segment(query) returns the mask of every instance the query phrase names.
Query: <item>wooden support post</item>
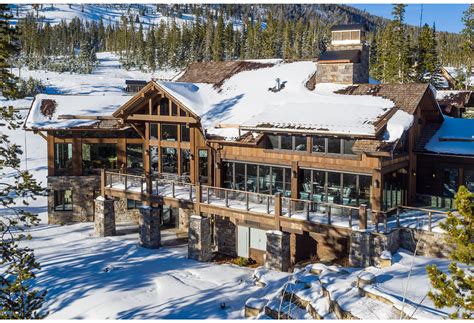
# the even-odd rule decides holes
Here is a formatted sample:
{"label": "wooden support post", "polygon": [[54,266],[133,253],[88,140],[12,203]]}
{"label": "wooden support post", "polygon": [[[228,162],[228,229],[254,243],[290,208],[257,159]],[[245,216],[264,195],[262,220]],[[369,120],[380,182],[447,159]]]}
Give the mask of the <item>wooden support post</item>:
{"label": "wooden support post", "polygon": [[101,196],[105,198],[105,194],[106,178],[106,174],[104,169],[101,169]]}
{"label": "wooden support post", "polygon": [[332,222],[331,219],[331,205],[328,205],[328,213],[327,211],[328,219],[328,223],[330,226]]}
{"label": "wooden support post", "polygon": [[202,200],[202,193],[201,189],[202,189],[199,183],[195,186],[196,193],[195,191],[196,198],[195,209],[197,215],[200,215],[200,208]]}
{"label": "wooden support post", "polygon": [[153,194],[153,190],[152,186],[153,184],[152,177],[151,175],[147,175],[146,178],[146,191],[148,195],[152,195]]}
{"label": "wooden support post", "polygon": [[428,212],[428,231],[431,232],[432,232],[432,212]]}
{"label": "wooden support post", "polygon": [[362,230],[366,230],[367,228],[367,205],[365,204],[361,204],[359,207],[359,229]]}
{"label": "wooden support post", "polygon": [[144,192],[143,187],[144,184],[143,177],[140,177],[140,191],[142,196]]}
{"label": "wooden support post", "polygon": [[293,200],[289,199],[288,202],[289,200],[288,205],[288,215],[290,219],[292,215],[292,206]]}

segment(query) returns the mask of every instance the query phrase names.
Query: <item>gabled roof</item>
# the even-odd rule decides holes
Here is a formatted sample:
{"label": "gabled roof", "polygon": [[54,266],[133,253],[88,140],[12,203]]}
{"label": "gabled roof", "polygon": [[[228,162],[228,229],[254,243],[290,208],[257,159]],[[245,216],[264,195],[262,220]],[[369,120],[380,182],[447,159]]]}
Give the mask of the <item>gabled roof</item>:
{"label": "gabled roof", "polygon": [[[111,116],[112,113],[129,100],[132,96],[126,95],[57,95],[38,94],[33,101],[24,126],[27,129],[43,130],[52,129],[66,129],[92,126],[99,121],[95,120],[81,119],[80,116],[93,116],[97,117],[102,116]],[[51,114],[47,113],[42,109],[43,101],[55,103]],[[62,119],[58,117],[63,115],[76,116],[79,118]]]}

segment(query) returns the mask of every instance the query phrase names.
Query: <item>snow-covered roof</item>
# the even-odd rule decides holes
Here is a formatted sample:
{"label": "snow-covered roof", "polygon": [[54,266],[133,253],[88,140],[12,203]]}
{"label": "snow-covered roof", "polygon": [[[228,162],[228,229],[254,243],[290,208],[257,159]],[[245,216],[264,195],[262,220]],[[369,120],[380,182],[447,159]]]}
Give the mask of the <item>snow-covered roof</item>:
{"label": "snow-covered roof", "polygon": [[[97,120],[73,119],[59,119],[59,115],[90,116],[109,116],[132,97],[128,95],[124,96],[120,95],[56,95],[38,94],[32,103],[31,108],[25,123],[25,128],[30,129],[65,129],[79,127],[89,126],[97,122]],[[46,115],[41,112],[41,107],[44,100],[50,100],[54,101],[55,105],[54,113],[50,116]]]}
{"label": "snow-covered roof", "polygon": [[[374,136],[376,132],[376,122],[395,105],[391,100],[371,95],[354,95],[336,94],[335,91],[344,89],[348,85],[324,84],[317,84],[313,92],[305,86],[306,82],[316,71],[316,63],[309,61],[299,61],[297,62],[278,62],[273,66],[239,72],[226,79],[220,87],[206,83],[176,82],[155,81],[159,86],[201,118],[201,123],[208,133],[228,138],[238,137],[238,128],[220,127],[219,125],[236,125],[249,128],[264,128],[268,130],[282,128],[310,130],[326,133],[360,136]],[[275,92],[268,90],[275,86],[277,77],[284,87],[279,91]]]}
{"label": "snow-covered roof", "polygon": [[455,118],[444,116],[444,120],[441,126],[425,146],[425,150],[436,153],[474,156],[474,119],[469,119]]}

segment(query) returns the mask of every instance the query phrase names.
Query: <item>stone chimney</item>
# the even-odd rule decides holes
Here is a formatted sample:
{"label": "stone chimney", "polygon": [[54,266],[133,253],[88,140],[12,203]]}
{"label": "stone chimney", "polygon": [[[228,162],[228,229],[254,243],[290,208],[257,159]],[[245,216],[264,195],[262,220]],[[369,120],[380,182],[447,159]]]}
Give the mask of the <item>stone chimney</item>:
{"label": "stone chimney", "polygon": [[347,84],[368,83],[369,77],[369,48],[365,40],[366,30],[363,24],[354,24],[352,25],[338,25],[331,28],[332,37],[331,44],[325,52],[321,54],[317,64],[316,83],[334,83]]}

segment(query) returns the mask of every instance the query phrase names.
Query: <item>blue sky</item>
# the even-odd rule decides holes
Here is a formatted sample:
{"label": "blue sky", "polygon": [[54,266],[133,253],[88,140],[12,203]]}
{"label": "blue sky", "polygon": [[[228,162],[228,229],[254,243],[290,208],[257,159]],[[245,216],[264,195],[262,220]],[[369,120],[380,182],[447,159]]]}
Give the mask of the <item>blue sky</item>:
{"label": "blue sky", "polygon": [[[469,4],[423,4],[423,24],[427,23],[431,26],[435,22],[437,31],[459,32],[463,29],[463,25],[461,19],[464,11],[468,8]],[[391,13],[393,6],[390,4],[349,4],[349,5],[368,12],[372,14],[388,18],[392,17]],[[420,21],[421,4],[409,4],[406,8],[405,19],[408,24],[418,26]]]}

